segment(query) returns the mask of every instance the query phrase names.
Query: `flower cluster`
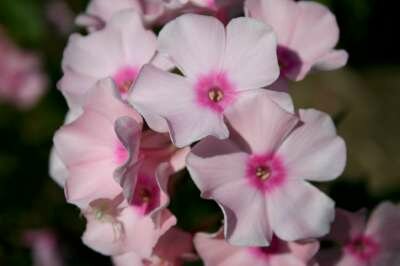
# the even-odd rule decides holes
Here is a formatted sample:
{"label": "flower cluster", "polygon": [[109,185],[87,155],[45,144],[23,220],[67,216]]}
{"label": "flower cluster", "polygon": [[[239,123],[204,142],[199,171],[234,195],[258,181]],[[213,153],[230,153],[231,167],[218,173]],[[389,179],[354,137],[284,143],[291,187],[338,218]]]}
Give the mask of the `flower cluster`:
{"label": "flower cluster", "polygon": [[[200,256],[208,266],[263,265],[328,265],[326,261],[335,265],[381,265],[382,258],[393,261],[399,245],[399,238],[386,239],[385,224],[399,223],[399,208],[388,203],[375,212],[366,230],[361,224],[354,225],[354,234],[333,238],[342,244],[344,252],[320,251],[319,239],[328,234],[335,217],[335,202],[316,187],[316,183],[334,180],[343,172],[346,162],[346,147],[342,138],[338,136],[332,119],[320,110],[295,108],[288,89],[288,81],[301,81],[310,71],[338,69],[346,64],[348,56],[344,50],[334,50],[340,36],[335,16],[325,6],[311,1],[275,0],[220,1],[216,0],[92,0],[85,13],[78,16],[77,23],[87,28],[88,35],[72,34],[65,50],[62,65],[64,75],[58,85],[70,108],[64,125],[56,132],[50,162],[50,172],[55,181],[64,188],[67,201],[80,208],[87,221],[82,241],[99,253],[110,256],[116,266],[165,265],[181,265],[186,260],[193,260]],[[222,229],[215,234],[198,233],[194,236],[176,227],[177,218],[168,209],[171,175],[186,167],[203,198],[214,200],[221,208],[224,217]],[[339,216],[338,235],[345,233]],[[154,27],[162,27],[157,35]]]}

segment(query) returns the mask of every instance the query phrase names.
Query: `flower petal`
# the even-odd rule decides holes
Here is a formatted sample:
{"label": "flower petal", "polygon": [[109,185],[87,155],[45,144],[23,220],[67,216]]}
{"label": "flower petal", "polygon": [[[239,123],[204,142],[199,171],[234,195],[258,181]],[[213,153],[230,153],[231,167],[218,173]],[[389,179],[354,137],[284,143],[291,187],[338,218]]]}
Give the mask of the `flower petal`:
{"label": "flower petal", "polygon": [[259,94],[252,93],[252,95],[248,97],[242,97],[231,107],[226,112],[226,117],[232,129],[238,133],[247,143],[253,153],[262,154],[274,151],[283,141],[289,133],[295,126],[298,122],[298,118],[292,114],[285,111],[270,99],[270,94],[264,91]]}
{"label": "flower petal", "polygon": [[267,201],[268,211],[268,216],[271,221],[272,229],[277,236],[282,239],[288,241],[295,241],[300,239],[304,239],[320,237],[328,233],[330,228],[330,224],[334,218],[334,202],[324,194],[314,187],[306,182],[301,180],[289,180],[278,189],[274,190],[272,194],[268,195]]}
{"label": "flower petal", "polygon": [[227,27],[227,34],[225,58],[223,69],[226,71],[238,90],[258,89],[271,84],[279,77],[279,68],[276,51],[277,45],[275,36],[271,28],[263,23],[250,18],[238,18],[232,20]]}
{"label": "flower petal", "polygon": [[196,79],[199,75],[208,73],[220,69],[222,57],[224,55],[225,43],[225,30],[223,24],[214,17],[191,14],[181,16],[167,24],[161,31],[159,35],[159,51],[167,55],[185,75],[191,79]]}
{"label": "flower petal", "polygon": [[327,181],[337,178],[343,172],[346,162],[346,147],[343,139],[337,136],[335,127],[331,118],[325,113],[311,109],[307,110],[300,110],[300,117],[304,124],[295,129],[279,148],[278,153],[284,158],[289,177],[320,181]]}
{"label": "flower petal", "polygon": [[349,56],[347,52],[343,50],[334,50],[319,59],[313,67],[314,69],[319,70],[329,71],[330,70],[334,70],[342,67],[345,66],[348,60]]}

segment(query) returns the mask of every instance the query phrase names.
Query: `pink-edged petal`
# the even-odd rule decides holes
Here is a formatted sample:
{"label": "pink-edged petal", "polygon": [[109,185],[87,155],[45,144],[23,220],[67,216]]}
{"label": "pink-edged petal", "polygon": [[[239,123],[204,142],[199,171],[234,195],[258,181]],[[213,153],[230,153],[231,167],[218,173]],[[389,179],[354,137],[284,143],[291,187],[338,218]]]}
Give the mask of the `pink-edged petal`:
{"label": "pink-edged petal", "polygon": [[366,213],[365,208],[359,211],[354,213],[344,210],[340,209],[336,209],[335,221],[332,225],[331,231],[328,238],[334,240],[343,245],[347,243],[352,239],[361,235],[364,231],[366,227]]}
{"label": "pink-edged petal", "polygon": [[393,251],[400,252],[400,236],[397,232],[400,224],[400,206],[394,204],[390,202],[383,202],[374,210],[369,219],[365,233],[365,234],[370,236],[378,242],[382,251],[386,251],[390,250]]}
{"label": "pink-edged petal", "polygon": [[233,246],[226,242],[223,236],[222,229],[219,233],[213,234],[197,233],[194,239],[195,247],[200,257],[204,262],[206,266],[232,266],[255,265],[253,263],[257,261],[256,258],[252,258],[251,254],[244,249],[239,247]]}
{"label": "pink-edged petal", "polygon": [[271,28],[263,23],[250,18],[238,18],[231,21],[227,27],[226,48],[223,68],[229,75],[238,90],[244,90],[261,88],[271,84],[279,77],[279,68],[276,51],[277,45],[275,36]]}
{"label": "pink-edged petal", "polygon": [[112,261],[114,266],[143,266],[143,259],[135,253],[133,252],[128,252],[130,253],[125,253],[121,255],[114,256],[112,257]]}
{"label": "pink-edged petal", "polygon": [[209,135],[214,135],[220,138],[227,138],[229,134],[228,130],[224,123],[222,115],[205,108],[196,103],[194,93],[189,82],[180,76],[162,71],[150,65],[146,65],[142,70],[140,75],[135,84],[129,97],[129,102],[144,116],[146,121],[152,129],[157,131],[151,118],[157,117],[166,119],[169,127],[172,140],[176,146],[181,147],[187,146],[193,142]]}
{"label": "pink-edged petal", "polygon": [[181,16],[167,24],[161,31],[158,38],[160,52],[167,55],[186,76],[192,79],[196,79],[200,75],[220,69],[222,57],[224,55],[225,43],[225,30],[223,24],[213,17],[190,14]]}
{"label": "pink-edged petal", "polygon": [[304,239],[320,237],[327,234],[330,228],[330,224],[334,218],[334,202],[315,187],[302,180],[289,180],[278,189],[274,190],[272,194],[269,195],[267,204],[268,206],[268,216],[271,222],[272,229],[277,236],[282,239],[288,241],[294,241]]}
{"label": "pink-edged petal", "polygon": [[311,109],[307,110],[300,110],[300,118],[304,123],[294,130],[277,151],[285,160],[285,164],[288,172],[288,176],[294,178],[301,178],[316,181],[328,181],[337,178],[344,170],[346,162],[346,146],[342,138],[336,135],[336,130],[332,119],[326,114],[316,110]]}
{"label": "pink-edged petal", "polygon": [[[247,143],[252,152],[258,154],[262,154],[274,151],[282,142],[299,121],[296,116],[285,111],[272,101],[268,92],[263,91],[263,93],[258,94],[252,93],[251,97],[243,97],[237,101],[234,105],[227,110],[226,117],[232,129],[238,133]],[[252,120],[248,118],[252,116]]]}
{"label": "pink-edged petal", "polygon": [[277,36],[279,44],[288,44],[295,26],[295,19],[298,13],[297,4],[292,0],[246,0],[245,5],[246,15],[255,18],[264,22],[272,27]]}
{"label": "pink-edged petal", "polygon": [[347,52],[343,50],[334,50],[320,58],[313,67],[314,69],[318,70],[322,70],[326,71],[333,70],[340,68],[346,65],[348,60],[349,56]]}

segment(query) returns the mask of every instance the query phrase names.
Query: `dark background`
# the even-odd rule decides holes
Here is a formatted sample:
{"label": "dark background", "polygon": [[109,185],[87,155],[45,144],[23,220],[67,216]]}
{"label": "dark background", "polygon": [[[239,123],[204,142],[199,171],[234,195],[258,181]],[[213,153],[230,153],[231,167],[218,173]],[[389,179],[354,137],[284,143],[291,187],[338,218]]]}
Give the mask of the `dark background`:
{"label": "dark background", "polygon": [[[399,7],[395,0],[326,0],[322,2],[329,6],[337,16],[341,29],[341,41],[339,46],[350,52],[349,66],[339,71],[310,75],[305,81],[293,85],[293,95],[298,106],[323,110],[332,114],[337,123],[339,133],[346,139],[349,151],[348,166],[344,175],[335,181],[321,186],[337,203],[339,207],[353,211],[366,206],[369,210],[383,200],[400,201],[400,128],[399,124],[400,92],[400,44],[398,40],[399,27]],[[22,244],[21,237],[27,229],[49,228],[57,234],[66,264],[75,266],[110,265],[109,259],[89,250],[79,241],[84,228],[84,221],[76,208],[65,203],[63,191],[48,176],[48,156],[55,130],[62,124],[67,108],[63,98],[55,86],[62,74],[60,68],[62,53],[68,34],[61,32],[49,18],[48,7],[54,0],[0,0],[0,23],[20,46],[40,54],[43,58],[46,70],[51,81],[48,92],[36,107],[28,111],[21,112],[11,106],[0,105],[0,265],[15,265],[20,266],[32,264],[30,250]],[[221,216],[215,204],[198,199],[199,193],[186,174],[182,173],[177,180],[178,186],[170,209],[178,216],[180,226],[190,231],[215,229]],[[71,13],[77,14],[85,9],[86,1],[70,0],[65,2]]]}

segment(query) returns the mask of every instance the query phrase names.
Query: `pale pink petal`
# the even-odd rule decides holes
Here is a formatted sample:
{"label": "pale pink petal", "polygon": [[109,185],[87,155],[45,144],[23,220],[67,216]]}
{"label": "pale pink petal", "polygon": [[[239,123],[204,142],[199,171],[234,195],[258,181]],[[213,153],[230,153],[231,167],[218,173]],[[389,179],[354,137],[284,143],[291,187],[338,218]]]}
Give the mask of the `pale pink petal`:
{"label": "pale pink petal", "polygon": [[153,128],[155,116],[159,119],[163,118],[167,120],[173,142],[177,147],[184,147],[195,141],[210,135],[214,135],[220,138],[227,138],[229,133],[225,125],[221,114],[217,114],[211,110],[201,107],[195,100],[195,95],[189,82],[180,76],[162,71],[147,64],[142,70],[137,80],[129,97],[129,102],[144,116],[146,121],[152,129],[157,131],[157,128]]}
{"label": "pale pink petal", "polygon": [[139,255],[146,257],[150,256],[158,238],[154,223],[150,217],[143,217],[136,212],[133,207],[127,207],[120,210],[112,208],[103,210],[104,205],[100,205],[97,210],[94,207],[92,211],[86,213],[87,224],[85,233],[82,238],[84,243],[99,253],[106,255],[118,255],[133,251]]}
{"label": "pale pink petal", "polygon": [[294,130],[278,150],[278,153],[284,158],[289,177],[306,179],[316,181],[326,181],[335,179],[343,172],[346,162],[346,147],[343,139],[336,135],[336,130],[332,120],[328,115],[322,112],[311,109],[307,110],[300,110],[300,118],[304,123]]}
{"label": "pale pink petal", "polygon": [[[269,94],[265,92],[262,94],[253,94],[252,97],[243,97],[243,99],[239,99],[234,105],[227,110],[226,115],[228,121],[233,130],[239,133],[240,135],[247,143],[252,152],[258,154],[263,154],[273,152],[282,142],[298,122],[298,118],[292,114],[285,111],[271,100]],[[252,116],[252,120],[248,118]]]}
{"label": "pale pink petal", "polygon": [[170,58],[185,75],[190,78],[195,79],[200,75],[209,73],[211,71],[219,70],[222,63],[222,58],[224,54],[225,44],[225,31],[222,23],[215,18],[211,17],[191,14],[181,16],[167,24],[161,31],[159,35],[159,51],[169,56]]}
{"label": "pale pink petal", "polygon": [[279,79],[275,81],[272,85],[266,87],[266,92],[269,94],[270,98],[282,108],[286,111],[290,113],[294,113],[294,104],[292,98],[289,93],[289,89],[288,82],[285,78],[280,77]]}
{"label": "pale pink petal", "polygon": [[294,256],[291,254],[276,254],[278,255],[271,256],[269,259],[269,265],[267,266],[283,266],[281,265],[290,266],[305,266],[306,264],[298,258]]}
{"label": "pale pink petal", "polygon": [[[290,39],[289,48],[297,52],[299,56],[304,63],[304,68],[307,68],[308,64],[312,65],[332,50],[338,42],[339,36],[339,29],[334,15],[324,6],[315,2],[302,1],[298,3],[298,17],[296,21],[295,28]],[[302,79],[306,72],[302,70],[297,79]]]}
{"label": "pale pink petal", "polygon": [[56,151],[53,147],[50,152],[49,165],[49,174],[52,179],[61,187],[64,187],[66,180],[68,176],[68,171],[65,165],[60,158],[56,152]]}
{"label": "pale pink petal", "polygon": [[287,45],[289,42],[294,29],[295,29],[295,19],[298,15],[298,11],[297,4],[292,0],[246,0],[245,4],[245,8],[247,16],[253,17],[262,21],[272,26],[277,36],[279,44]]}
{"label": "pale pink petal", "polygon": [[277,236],[282,239],[288,241],[294,241],[304,239],[320,237],[326,235],[330,229],[330,224],[334,218],[334,202],[324,194],[313,186],[301,180],[289,180],[278,189],[274,190],[272,194],[268,195],[268,216],[271,222],[272,229]]}
{"label": "pale pink petal", "polygon": [[114,256],[112,257],[112,261],[114,266],[143,266],[143,262],[142,258],[135,253],[133,252],[128,252],[130,253],[125,253],[121,255]]}
{"label": "pale pink petal", "polygon": [[221,231],[215,235],[200,233],[196,234],[194,241],[195,246],[198,253],[201,258],[204,262],[206,266],[234,266],[253,265],[257,265],[253,263],[255,262],[257,263],[257,259],[252,257],[251,254],[242,248],[233,246],[226,242]]}
{"label": "pale pink petal", "polygon": [[212,195],[214,190],[230,183],[234,183],[245,179],[246,173],[246,164],[248,157],[248,155],[242,152],[238,152],[224,155],[213,156],[215,155],[205,156],[198,151],[205,150],[205,147],[201,146],[209,144],[207,143],[200,142],[199,144],[195,146],[187,158],[187,167],[193,180],[199,188],[202,193],[202,196],[208,198]]}
{"label": "pale pink petal", "polygon": [[288,244],[289,248],[294,255],[302,261],[305,262],[309,262],[316,255],[320,248],[320,243],[316,240],[305,240],[307,241],[292,242],[288,242]]}
{"label": "pale pink petal", "polygon": [[369,219],[365,233],[370,236],[374,239],[378,241],[381,246],[381,249],[386,251],[390,250],[399,253],[400,251],[400,236],[397,232],[400,224],[400,207],[390,202],[383,202],[374,210]]}
{"label": "pale pink petal", "polygon": [[261,88],[271,84],[279,77],[279,68],[276,51],[277,45],[275,36],[271,28],[263,23],[250,18],[243,18],[233,19],[227,26],[226,48],[223,68],[229,75],[238,90],[244,90]]}
{"label": "pale pink petal", "polygon": [[347,52],[343,50],[334,50],[319,59],[313,67],[314,69],[319,70],[325,70],[325,71],[338,69],[346,65],[349,56]]}

